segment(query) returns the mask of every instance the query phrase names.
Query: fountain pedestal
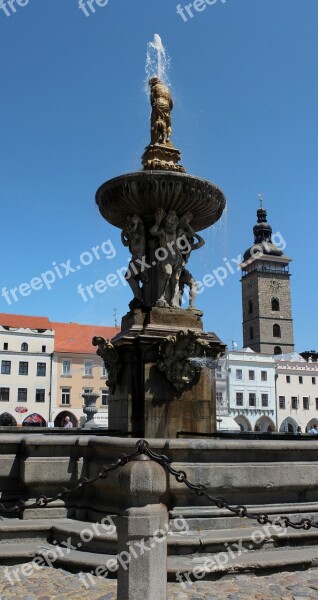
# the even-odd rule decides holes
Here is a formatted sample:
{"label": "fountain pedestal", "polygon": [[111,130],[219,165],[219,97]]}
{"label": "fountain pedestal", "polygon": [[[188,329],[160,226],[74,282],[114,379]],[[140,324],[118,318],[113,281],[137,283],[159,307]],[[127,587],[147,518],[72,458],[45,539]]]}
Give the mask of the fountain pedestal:
{"label": "fountain pedestal", "polygon": [[[225,347],[214,333],[203,333],[201,315],[200,311],[156,307],[149,311],[138,309],[129,312],[122,320],[122,331],[111,341],[116,350],[120,366],[116,388],[109,400],[109,428],[131,434],[135,437],[157,438],[166,437],[174,438],[180,430],[198,433],[211,433],[216,430],[216,408],[214,379],[209,368],[189,367],[192,363],[184,355],[184,343],[190,330],[190,344],[203,344],[204,349],[209,347],[209,357],[217,357],[224,352]],[[180,331],[184,331],[184,336],[180,338]]]}

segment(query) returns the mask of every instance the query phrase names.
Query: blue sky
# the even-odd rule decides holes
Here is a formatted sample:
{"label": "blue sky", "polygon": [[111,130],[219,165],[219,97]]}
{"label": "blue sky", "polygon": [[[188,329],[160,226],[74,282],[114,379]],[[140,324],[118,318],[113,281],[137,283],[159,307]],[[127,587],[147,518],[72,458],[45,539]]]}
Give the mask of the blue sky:
{"label": "blue sky", "polygon": [[[173,117],[173,142],[181,149],[187,172],[212,180],[224,190],[228,202],[226,216],[211,230],[205,231],[206,247],[191,258],[191,270],[198,280],[242,252],[251,244],[260,191],[274,231],[280,231],[287,244],[285,252],[292,257],[292,295],[297,351],[318,347],[316,254],[318,127],[317,39],[318,0],[218,0],[185,22],[176,11],[176,0],[111,0],[87,18],[76,0],[30,0],[8,16],[0,9],[1,83],[0,112],[1,286],[9,289],[29,281],[63,262],[78,265],[80,254],[110,238],[116,251],[115,258],[95,260],[79,271],[57,280],[50,289],[40,289],[9,303],[0,295],[0,312],[48,315],[52,320],[113,324],[114,307],[123,315],[132,296],[128,287],[118,286],[85,303],[77,292],[78,283],[91,284],[126,264],[128,255],[120,243],[120,232],[101,219],[93,199],[98,186],[111,177],[140,168],[140,157],[149,140],[149,105],[144,89],[146,45],[159,32],[171,58],[170,78],[175,102]],[[230,273],[224,283],[207,290],[197,298],[197,305],[205,312],[205,329],[214,331],[228,344],[242,341],[240,275]]]}

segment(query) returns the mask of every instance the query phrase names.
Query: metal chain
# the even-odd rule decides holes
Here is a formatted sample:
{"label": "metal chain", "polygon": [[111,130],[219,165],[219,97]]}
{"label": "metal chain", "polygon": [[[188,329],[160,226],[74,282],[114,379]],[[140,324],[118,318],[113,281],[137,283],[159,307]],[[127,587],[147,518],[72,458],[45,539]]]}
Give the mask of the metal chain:
{"label": "metal chain", "polygon": [[171,465],[171,461],[167,456],[157,454],[150,449],[149,443],[145,440],[139,440],[136,444],[136,451],[129,455],[123,455],[117,459],[118,460],[107,467],[103,466],[95,477],[89,479],[84,477],[80,478],[79,482],[71,489],[65,488],[53,497],[49,498],[44,495],[39,496],[31,505],[21,500],[13,507],[7,509],[0,502],[0,512],[5,514],[17,512],[21,513],[27,508],[42,508],[55,501],[65,498],[74,492],[82,488],[92,484],[99,480],[107,477],[110,472],[124,466],[141,455],[145,455],[162,466],[168,472],[175,478],[178,483],[183,483],[198,496],[205,497],[220,509],[224,508],[241,518],[247,518],[252,520],[256,520],[259,524],[264,525],[268,524],[281,526],[283,528],[290,527],[294,529],[301,529],[308,530],[312,528],[318,528],[318,522],[314,522],[310,519],[304,518],[297,522],[290,520],[288,516],[282,515],[276,519],[272,519],[265,513],[260,513],[249,512],[245,505],[232,506],[222,497],[215,497],[210,495],[207,491],[207,486],[203,484],[194,484],[189,480],[185,471],[174,469]]}
{"label": "metal chain", "polygon": [[135,452],[129,455],[124,455],[118,458],[117,461],[108,466],[104,466],[99,470],[97,475],[89,479],[85,477],[81,477],[76,485],[72,489],[64,488],[54,496],[49,498],[44,495],[37,497],[34,502],[30,504],[21,500],[14,506],[10,508],[7,508],[0,502],[0,513],[4,514],[17,513],[15,512],[22,513],[25,509],[36,508],[43,508],[54,501],[64,499],[74,492],[82,488],[92,484],[101,479],[106,478],[109,473],[133,460],[142,453],[143,444],[138,442],[137,449]]}
{"label": "metal chain", "polygon": [[[143,447],[143,453],[158,463],[177,480],[178,483],[183,483],[191,490],[195,492],[198,496],[205,497],[219,508],[224,508],[235,514],[241,518],[247,518],[252,520],[256,520],[259,524],[264,525],[268,524],[281,526],[283,528],[290,527],[294,529],[301,529],[308,530],[312,528],[318,528],[318,522],[314,522],[310,519],[304,518],[297,522],[290,520],[288,516],[282,515],[275,519],[271,519],[266,513],[260,513],[249,512],[245,505],[232,506],[222,497],[212,497],[207,491],[207,486],[203,484],[196,485],[189,480],[185,471],[174,469],[171,465],[171,461],[167,456],[154,453],[150,448],[148,442],[142,439]],[[137,445],[141,443],[140,440]]]}

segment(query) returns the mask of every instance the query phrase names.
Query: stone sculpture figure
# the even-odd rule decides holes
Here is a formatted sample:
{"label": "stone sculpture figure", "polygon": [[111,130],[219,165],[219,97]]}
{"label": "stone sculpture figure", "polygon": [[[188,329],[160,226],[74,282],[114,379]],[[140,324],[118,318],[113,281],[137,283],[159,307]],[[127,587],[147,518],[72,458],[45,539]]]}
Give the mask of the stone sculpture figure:
{"label": "stone sculpture figure", "polygon": [[150,97],[152,109],[151,122],[151,144],[171,144],[170,140],[172,132],[171,125],[171,112],[173,108],[173,101],[168,87],[157,77],[154,77],[149,80],[150,92]]}
{"label": "stone sculpture figure", "polygon": [[176,244],[178,238],[179,224],[179,219],[175,211],[171,210],[166,214],[163,208],[159,208],[156,213],[156,223],[150,230],[151,234],[159,239],[159,245],[162,250],[163,258],[158,262],[159,284],[159,298],[156,304],[163,307],[179,307],[179,281],[183,266],[183,258],[182,253]]}
{"label": "stone sculpture figure", "polygon": [[[179,227],[180,227],[179,236],[186,236],[188,244],[182,252],[185,266],[186,265],[190,257],[192,251],[203,247],[205,243],[204,239],[194,231],[190,224],[193,218],[192,212],[188,212],[181,217]],[[179,285],[179,298],[180,306],[182,306],[182,299],[185,286],[188,286],[189,290],[189,308],[194,308],[195,300],[197,293],[197,286],[196,281],[188,269],[184,268],[183,269],[180,276]]]}
{"label": "stone sculpture figure", "polygon": [[135,215],[128,216],[125,227],[121,233],[121,240],[124,246],[129,248],[132,255],[125,278],[126,278],[132,290],[134,297],[129,306],[132,308],[142,307],[143,303],[143,295],[141,284],[147,283],[148,279],[148,275],[147,272],[142,270],[143,261],[142,260],[146,253],[146,240],[145,229],[142,220],[138,215],[134,214]]}
{"label": "stone sculpture figure", "polygon": [[119,374],[120,370],[120,363],[118,353],[113,345],[110,340],[105,340],[103,337],[95,336],[92,341],[93,346],[98,346],[97,355],[103,359],[105,367],[108,373],[108,379],[106,380],[106,384],[109,388],[110,394],[114,394],[116,389]]}

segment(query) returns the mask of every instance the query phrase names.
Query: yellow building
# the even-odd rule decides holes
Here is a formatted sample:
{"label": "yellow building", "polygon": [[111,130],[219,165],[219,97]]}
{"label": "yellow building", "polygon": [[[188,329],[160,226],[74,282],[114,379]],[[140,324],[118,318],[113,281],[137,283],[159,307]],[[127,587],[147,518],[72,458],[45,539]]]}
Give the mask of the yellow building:
{"label": "yellow building", "polygon": [[101,358],[96,355],[96,349],[92,344],[92,338],[97,335],[109,340],[119,332],[119,328],[88,325],[83,325],[75,323],[66,323],[52,322],[55,338],[52,374],[52,406],[50,421],[56,426],[63,426],[66,416],[70,417],[74,427],[80,426],[85,423],[86,417],[83,412],[83,402],[82,393],[93,392],[99,394],[97,406],[101,415],[101,424],[106,425],[108,420],[108,390],[106,384],[107,375]]}

